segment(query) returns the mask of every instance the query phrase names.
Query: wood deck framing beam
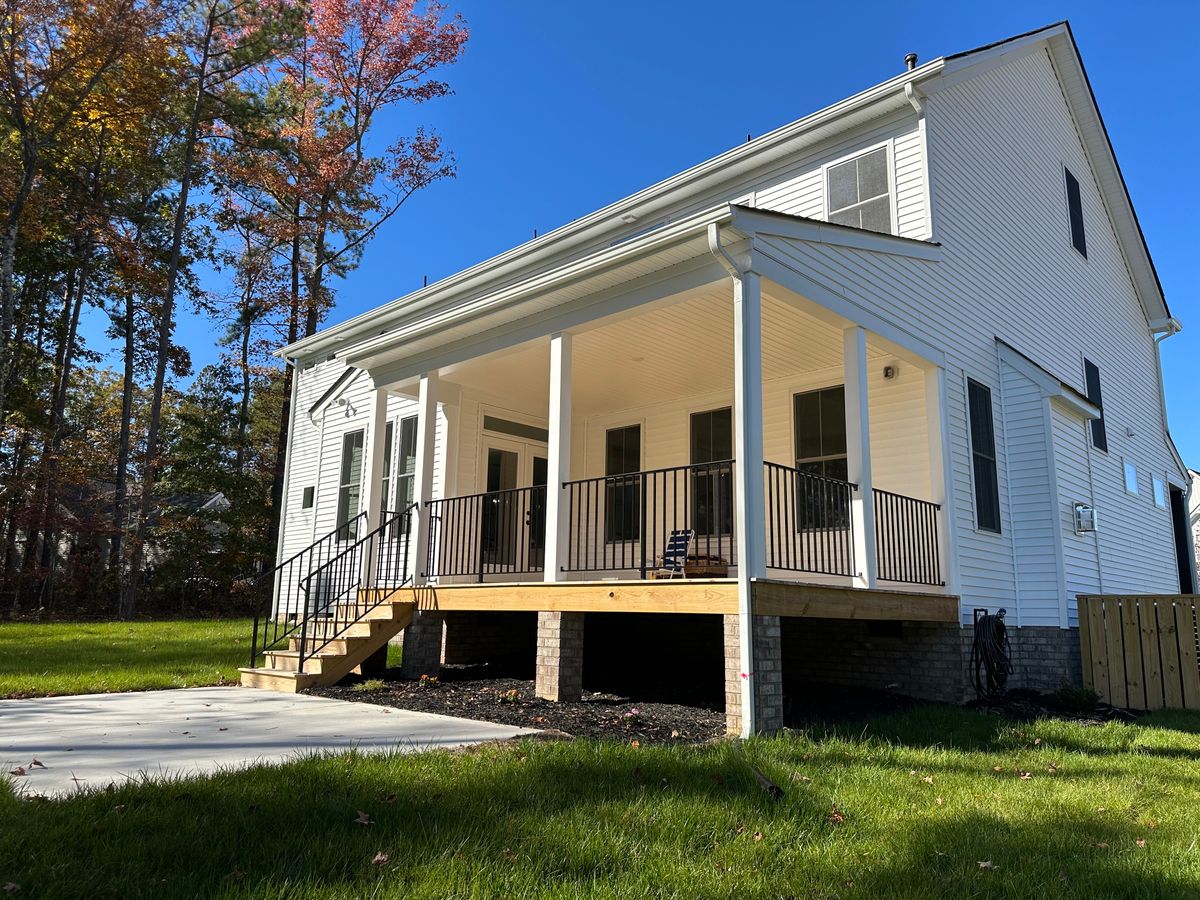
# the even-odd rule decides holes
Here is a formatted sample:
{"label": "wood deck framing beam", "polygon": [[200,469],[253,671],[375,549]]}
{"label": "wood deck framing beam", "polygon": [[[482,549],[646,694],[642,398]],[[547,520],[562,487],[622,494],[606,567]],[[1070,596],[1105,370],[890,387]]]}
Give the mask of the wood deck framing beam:
{"label": "wood deck framing beam", "polygon": [[[388,591],[396,599],[415,599],[420,610],[454,611],[675,613],[680,614],[735,614],[737,610],[737,582],[732,579],[682,579],[657,581],[601,581],[456,584]],[[838,586],[762,579],[752,581],[754,613],[758,615],[845,619],[958,622],[958,597],[944,594],[882,589],[868,590]]]}

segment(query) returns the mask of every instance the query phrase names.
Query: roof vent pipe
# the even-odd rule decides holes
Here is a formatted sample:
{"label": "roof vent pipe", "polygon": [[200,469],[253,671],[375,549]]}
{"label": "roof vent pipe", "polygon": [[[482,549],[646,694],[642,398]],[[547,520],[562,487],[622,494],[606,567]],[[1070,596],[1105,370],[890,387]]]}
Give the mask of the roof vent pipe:
{"label": "roof vent pipe", "polygon": [[918,60],[918,54],[911,52],[904,57],[905,64],[908,71],[911,71],[916,68]]}

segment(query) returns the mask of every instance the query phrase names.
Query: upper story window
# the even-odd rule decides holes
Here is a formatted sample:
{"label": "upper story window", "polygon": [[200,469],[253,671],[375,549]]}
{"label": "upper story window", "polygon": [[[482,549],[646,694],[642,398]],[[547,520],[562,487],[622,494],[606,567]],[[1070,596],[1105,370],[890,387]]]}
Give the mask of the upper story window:
{"label": "upper story window", "polygon": [[1072,246],[1086,259],[1087,253],[1080,188],[1079,182],[1070,170],[1064,167],[1067,200]]}
{"label": "upper story window", "polygon": [[891,200],[889,184],[887,147],[883,147],[829,167],[827,171],[827,209],[829,222],[885,233],[892,233]]}

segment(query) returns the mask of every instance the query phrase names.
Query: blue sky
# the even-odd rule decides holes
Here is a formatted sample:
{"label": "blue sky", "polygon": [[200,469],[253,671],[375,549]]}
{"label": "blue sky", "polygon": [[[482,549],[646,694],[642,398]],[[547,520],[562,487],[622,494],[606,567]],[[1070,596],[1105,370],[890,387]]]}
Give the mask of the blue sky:
{"label": "blue sky", "polygon": [[[338,304],[330,320],[337,322],[468,266],[727,149],[898,73],[909,50],[925,60],[975,47],[1065,18],[1070,20],[1168,298],[1186,331],[1164,343],[1163,355],[1172,431],[1186,461],[1200,468],[1200,399],[1194,361],[1200,358],[1200,266],[1196,247],[1200,184],[1194,160],[1198,121],[1195,59],[1200,31],[1200,3],[893,3],[828,4],[780,0],[751,0],[738,4],[708,0],[612,0],[590,3],[555,0],[446,0],[467,18],[472,34],[463,60],[446,73],[456,95],[419,107],[391,111],[375,124],[381,140],[425,124],[440,131],[458,158],[459,175],[414,197],[375,237],[359,268],[337,286]],[[184,311],[178,333],[198,367],[216,358],[213,324]],[[103,351],[105,344],[94,316],[87,327],[92,346]]]}

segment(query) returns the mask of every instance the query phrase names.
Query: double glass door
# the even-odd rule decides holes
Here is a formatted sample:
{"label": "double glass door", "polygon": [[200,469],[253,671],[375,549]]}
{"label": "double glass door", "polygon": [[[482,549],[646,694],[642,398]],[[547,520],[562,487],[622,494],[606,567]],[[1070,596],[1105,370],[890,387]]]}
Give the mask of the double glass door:
{"label": "double glass door", "polygon": [[541,570],[544,562],[546,489],[548,468],[548,455],[544,444],[485,436],[483,451],[485,492],[482,498],[480,532],[480,556],[483,572],[524,572]]}

